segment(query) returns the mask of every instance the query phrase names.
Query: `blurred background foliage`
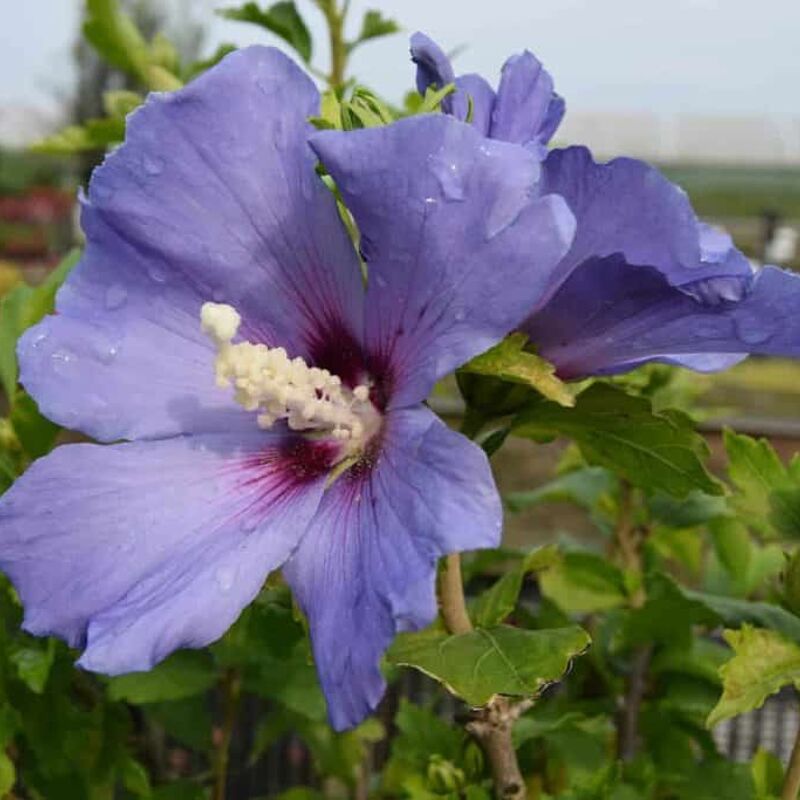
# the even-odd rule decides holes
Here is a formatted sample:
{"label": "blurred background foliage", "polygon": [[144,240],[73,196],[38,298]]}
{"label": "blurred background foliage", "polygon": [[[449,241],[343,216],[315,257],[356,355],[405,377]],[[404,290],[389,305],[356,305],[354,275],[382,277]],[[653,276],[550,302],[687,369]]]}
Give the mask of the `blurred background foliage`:
{"label": "blurred background foliage", "polygon": [[[800,461],[795,457],[799,367],[788,361],[754,359],[718,377],[699,376],[656,365],[589,388],[570,411],[531,392],[534,415],[516,420],[515,438],[489,418],[484,446],[506,442],[493,459],[508,511],[505,548],[469,556],[464,565],[474,624],[499,637],[507,655],[520,636],[519,661],[532,675],[524,692],[537,699],[514,728],[514,741],[530,797],[581,800],[789,798],[794,778],[786,769],[798,718],[791,695],[800,678]],[[34,639],[19,630],[22,611],[9,583],[0,584],[0,797],[53,800],[131,798],[174,800],[241,798],[489,798],[492,784],[484,754],[462,727],[469,710],[509,682],[500,665],[476,682],[469,661],[435,662],[436,627],[422,639],[400,638],[386,659],[391,689],[375,716],[353,731],[336,735],[328,726],[302,619],[280,579],[274,576],[228,634],[207,650],[179,652],[150,672],[108,679],[73,669],[75,653],[54,639]],[[204,31],[188,4],[169,14],[156,3],[87,0],[83,35],[75,49],[79,78],[69,124],[27,151],[0,149],[0,492],[32,461],[75,435],[46,421],[18,383],[14,346],[21,332],[53,309],[54,292],[80,254],[73,198],[93,167],[124,136],[125,116],[152,90],[172,90],[213,64],[233,47],[222,43],[210,59],[200,57]],[[393,109],[350,79],[346,63],[352,50],[400,29],[377,10],[345,25],[345,9],[330,0],[314,0],[331,33],[329,67],[321,69],[301,3],[245,3],[222,13],[283,41],[330,90],[327,123],[354,126],[383,123],[385,114],[416,111],[426,100],[410,92],[405,111]],[[687,189],[700,215],[728,225],[745,253],[758,260],[777,248],[787,266],[800,266],[787,240],[800,219],[800,173],[789,169],[671,164],[664,171]],[[778,735],[732,752],[730,723],[776,694],[791,711]],[[620,408],[617,446],[609,451],[596,447],[593,402]],[[437,389],[438,409],[456,425],[465,412],[454,381]],[[677,441],[686,450],[683,464],[631,455]],[[461,376],[461,386],[475,414],[488,377]],[[655,438],[642,440],[636,422],[647,422]],[[401,666],[410,663],[422,668],[432,679]],[[461,699],[441,690],[436,678],[450,686]],[[700,421],[700,436],[684,413]]]}

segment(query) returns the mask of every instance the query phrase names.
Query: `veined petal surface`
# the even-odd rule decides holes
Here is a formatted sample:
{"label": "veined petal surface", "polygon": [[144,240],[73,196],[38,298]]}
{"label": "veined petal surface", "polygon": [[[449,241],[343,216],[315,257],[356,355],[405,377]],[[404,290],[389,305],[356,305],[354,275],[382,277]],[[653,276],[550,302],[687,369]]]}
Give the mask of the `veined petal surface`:
{"label": "veined petal surface", "polygon": [[344,133],[325,131],[312,136],[312,145],[338,184],[361,232],[361,249],[368,266],[365,343],[378,370],[388,374],[386,393],[392,408],[423,401],[436,380],[500,340],[522,321],[550,284],[552,274],[571,243],[574,219],[561,198],[541,195],[538,183],[540,162],[524,148],[486,139],[470,126],[443,115],[428,115],[400,121],[390,126]]}
{"label": "veined petal surface", "polygon": [[269,572],[279,567],[297,546],[319,504],[332,455],[331,446],[257,430],[251,434],[220,434],[104,446],[89,444],[64,445],[38,461],[0,498],[0,566],[16,586],[25,608],[24,628],[37,635],[56,635],[85,650],[80,663],[87,668],[109,674],[148,669],[176,648],[205,646],[222,635],[259,590]]}
{"label": "veined petal surface", "polygon": [[183,89],[169,95],[153,95],[128,121],[126,140],[94,173],[81,218],[87,237],[87,252],[58,295],[57,314],[24,336],[19,347],[22,380],[49,418],[105,441],[166,436],[188,432],[224,431],[245,423],[227,393],[213,386],[213,347],[200,331],[199,312],[203,301],[231,302],[244,317],[240,333],[247,339],[285,347],[290,355],[315,360],[330,338],[350,340],[361,329],[363,294],[357,257],[337,213],[333,197],[315,173],[315,156],[307,145],[308,117],[318,112],[319,94],[310,79],[284,55],[272,48],[254,47],[235,52]]}
{"label": "veined petal surface", "polygon": [[498,546],[503,513],[486,456],[478,446],[448,428],[425,407],[388,413],[382,444],[372,463],[344,474],[326,492],[319,511],[303,542],[284,570],[288,580],[309,620],[313,649],[332,724],[339,730],[357,724],[377,705],[386,686],[378,662],[397,632],[420,629],[436,617],[435,578],[437,558],[449,552]]}
{"label": "veined petal surface", "polygon": [[649,360],[682,365],[700,371],[713,371],[726,368],[752,353],[800,357],[800,275],[768,266],[757,272],[746,295],[741,299],[708,304],[675,287],[655,268],[628,264],[620,254],[588,260],[575,270],[547,305],[523,326],[542,356],[555,364],[561,378],[575,378],[626,371]]}

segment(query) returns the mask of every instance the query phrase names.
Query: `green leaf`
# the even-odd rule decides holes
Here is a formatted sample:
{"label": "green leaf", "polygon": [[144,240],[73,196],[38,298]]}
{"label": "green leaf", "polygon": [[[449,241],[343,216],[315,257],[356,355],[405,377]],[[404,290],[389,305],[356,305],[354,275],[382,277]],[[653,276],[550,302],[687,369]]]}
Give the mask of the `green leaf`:
{"label": "green leaf", "polygon": [[86,0],[86,17],[83,27],[84,36],[101,56],[111,65],[143,80],[150,60],[149,46],[130,17],[121,11],[118,0]]}
{"label": "green leaf", "polygon": [[428,87],[422,100],[417,109],[417,114],[433,113],[441,110],[441,103],[446,97],[455,92],[456,88],[454,83],[450,83],[439,89],[432,86]]}
{"label": "green leaf", "polygon": [[543,572],[539,579],[540,587],[543,595],[551,600],[562,610],[567,613],[587,613],[611,609],[625,605],[628,601],[628,594],[623,573],[606,559],[598,555],[587,552],[567,552],[560,562]]}
{"label": "green leaf", "polygon": [[33,291],[29,286],[20,286],[0,298],[0,378],[3,390],[9,402],[13,403],[16,394],[17,376],[16,343],[19,336],[24,329],[25,306]]}
{"label": "green leaf", "polygon": [[127,90],[118,90],[114,91],[108,91],[103,94],[103,106],[107,114],[111,117],[123,118],[141,105],[144,101],[143,96],[139,93]]}
{"label": "green leaf", "polygon": [[392,764],[389,768],[390,775],[384,777],[384,784],[392,784],[401,764],[405,767],[421,772],[427,767],[431,755],[436,755],[456,763],[466,740],[464,730],[449,724],[431,710],[413,704],[402,698],[394,721],[399,733],[392,740]]}
{"label": "green leaf", "polygon": [[126,757],[123,761],[120,770],[123,786],[131,793],[139,797],[150,797],[152,793],[150,782],[149,775],[145,767],[138,761],[130,757]]}
{"label": "green leaf", "polygon": [[572,407],[575,403],[575,399],[570,388],[555,376],[555,367],[547,361],[532,353],[525,350],[528,338],[524,333],[514,333],[492,348],[471,360],[460,369],[464,372],[498,378],[502,380],[531,387],[548,399],[563,406]]}
{"label": "green leaf", "polygon": [[720,562],[728,571],[735,580],[742,580],[747,574],[752,555],[753,549],[748,531],[737,519],[727,518],[719,518],[710,522],[708,528],[716,554]]}
{"label": "green leaf", "polygon": [[151,795],[152,800],[208,800],[208,794],[202,785],[188,780],[178,780],[156,788]]}
{"label": "green leaf", "polygon": [[751,769],[757,797],[761,800],[766,800],[770,797],[779,797],[783,788],[784,774],[783,764],[778,757],[763,748],[759,748],[751,762]]}
{"label": "green leaf", "polygon": [[7,453],[0,450],[0,494],[7,490],[12,484],[18,475],[18,471],[16,461]]}
{"label": "green leaf", "polygon": [[648,499],[649,508],[655,520],[674,528],[688,528],[708,523],[729,513],[727,498],[719,496],[711,496],[699,491],[693,491],[684,498],[680,499],[659,492]]}
{"label": "green leaf", "polygon": [[27,393],[20,389],[17,393],[10,416],[10,420],[19,441],[28,456],[32,459],[39,458],[50,451],[61,428],[46,418],[41,414],[35,401]]}
{"label": "green leaf", "polygon": [[343,126],[345,130],[351,130],[361,128],[379,127],[389,124],[394,121],[393,115],[388,107],[375,93],[363,86],[356,86],[353,90],[351,99],[341,104],[340,112]]}
{"label": "green leaf", "polygon": [[631,614],[628,621],[626,635],[633,642],[684,642],[688,647],[691,637],[691,626],[697,624],[715,627],[721,624],[731,628],[747,624],[779,632],[792,642],[800,645],[800,618],[778,606],[763,602],[755,602],[688,590],[663,572],[647,576],[648,599],[644,607]]}
{"label": "green leaf", "polygon": [[770,493],[768,499],[770,508],[769,519],[772,526],[781,538],[788,539],[800,539],[800,487],[777,489]]}
{"label": "green leaf", "polygon": [[15,666],[18,676],[32,692],[39,694],[43,692],[51,671],[55,655],[55,640],[48,639],[44,642],[34,642],[29,645],[12,648],[9,660]]}
{"label": "green leaf", "polygon": [[306,63],[310,62],[312,54],[312,41],[310,33],[306,25],[292,0],[284,2],[278,2],[266,9],[261,9],[256,2],[248,2],[236,8],[221,9],[217,13],[226,18],[255,24],[266,29],[279,37],[292,46]]}
{"label": "green leaf", "polygon": [[578,397],[575,408],[569,409],[550,402],[536,402],[516,417],[512,431],[518,435],[531,438],[562,435],[574,439],[588,461],[619,473],[634,485],[649,491],[660,490],[682,498],[696,489],[717,496],[723,489],[707,472],[701,459],[707,455],[707,445],[695,431],[689,418],[677,411],[653,412],[648,400],[630,395],[608,384],[595,383]]}
{"label": "green leaf", "polygon": [[544,569],[557,563],[560,557],[556,548],[552,546],[546,546],[533,551],[525,557],[519,566],[504,575],[470,604],[470,616],[476,627],[483,628],[493,627],[506,619],[514,610],[526,573]]}
{"label": "green leaf", "polygon": [[205,651],[184,650],[177,652],[147,672],[138,672],[109,678],[109,697],[113,700],[125,700],[133,704],[141,704],[180,699],[207,691],[215,684],[217,677],[212,657]]}
{"label": "green leaf", "polygon": [[774,631],[755,628],[744,624],[740,630],[725,630],[724,637],[736,654],[719,670],[723,683],[723,693],[718,703],[708,717],[707,724],[709,728],[724,720],[761,707],[768,697],[788,685],[800,686],[800,646]]}
{"label": "green leaf", "polygon": [[154,36],[150,44],[150,55],[149,60],[152,64],[163,68],[173,74],[177,73],[180,69],[179,56],[178,52],[174,44],[159,30]]}
{"label": "green leaf", "polygon": [[82,125],[71,125],[39,141],[31,148],[34,152],[52,155],[69,155],[84,152],[103,150],[124,140],[125,132],[125,123],[124,118],[116,117],[88,120]]}
{"label": "green leaf", "polygon": [[722,434],[729,461],[728,466],[728,473],[737,490],[732,502],[744,517],[748,524],[765,534],[771,533],[769,524],[772,508],[770,497],[775,489],[791,488],[792,483],[786,469],[769,443],[764,439],[757,439],[726,429]]}
{"label": "green leaf", "polygon": [[601,467],[585,467],[564,474],[532,491],[510,493],[504,498],[510,511],[521,511],[538,503],[563,501],[572,502],[586,509],[593,509],[604,496],[613,492],[617,485],[617,481],[609,471]]}
{"label": "green leaf", "polygon": [[40,285],[34,288],[24,285],[16,288],[0,298],[0,383],[11,405],[16,398],[17,370],[16,346],[19,336],[27,329],[53,310],[55,293],[80,256],[80,251],[76,249],[68,254]]}
{"label": "green leaf", "polygon": [[415,634],[403,634],[397,638],[387,654],[391,663],[413,667],[429,675],[472,706],[483,706],[496,694],[524,696],[536,695],[548,684],[561,678],[573,658],[583,653],[591,641],[584,630],[578,627],[543,630],[524,630],[506,626],[498,626],[453,636],[433,630]]}
{"label": "green leaf", "polygon": [[317,129],[324,130],[341,130],[343,126],[341,103],[335,91],[329,89],[322,93],[320,103],[320,112],[319,116],[308,119]]}
{"label": "green leaf", "polygon": [[393,34],[400,31],[400,27],[394,20],[384,17],[380,11],[376,10],[367,10],[364,15],[360,31],[357,38],[352,42],[348,44],[348,49],[352,50],[360,44],[369,40]]}
{"label": "green leaf", "polygon": [[172,701],[148,704],[147,709],[148,717],[162,726],[167,734],[188,747],[203,752],[208,750],[211,745],[213,720],[211,713],[207,706],[206,698],[202,693],[194,696]]}
{"label": "green leaf", "polygon": [[786,564],[783,579],[783,596],[784,604],[796,615],[800,616],[800,550],[796,550],[789,558]]}
{"label": "green leaf", "polygon": [[14,764],[5,751],[0,751],[0,796],[4,797],[10,793],[14,786],[16,779],[16,769]]}

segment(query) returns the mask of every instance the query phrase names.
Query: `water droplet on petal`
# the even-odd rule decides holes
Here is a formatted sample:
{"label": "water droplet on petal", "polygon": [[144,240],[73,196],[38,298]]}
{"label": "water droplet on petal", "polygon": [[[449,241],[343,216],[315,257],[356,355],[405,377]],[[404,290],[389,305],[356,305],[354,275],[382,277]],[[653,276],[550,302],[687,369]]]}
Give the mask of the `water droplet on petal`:
{"label": "water droplet on petal", "polygon": [[45,329],[41,329],[36,335],[33,339],[32,344],[32,348],[39,348],[48,337],[50,332]]}
{"label": "water droplet on petal", "polygon": [[51,361],[53,370],[60,375],[65,375],[70,373],[76,362],[76,356],[68,350],[59,349],[51,352]]}
{"label": "water droplet on petal", "polygon": [[242,521],[240,526],[242,531],[246,533],[252,533],[258,526],[259,521],[257,517],[253,516],[246,516]]}
{"label": "water droplet on petal", "polygon": [[158,156],[147,154],[145,154],[142,160],[142,166],[146,174],[152,176],[156,176],[162,173],[164,166],[164,162],[162,158]]}
{"label": "water droplet on petal", "polygon": [[155,265],[150,265],[148,268],[148,274],[151,280],[156,283],[161,284],[165,283],[167,278],[166,271],[162,267]]}
{"label": "water droplet on petal", "polygon": [[286,122],[280,117],[275,120],[273,130],[273,136],[276,147],[280,149],[286,149],[289,143]]}
{"label": "water droplet on petal", "polygon": [[454,161],[437,155],[429,157],[429,161],[431,170],[439,183],[444,197],[449,200],[462,201],[465,196],[463,182],[463,178],[458,164]]}
{"label": "water droplet on petal", "polygon": [[233,586],[236,574],[235,568],[229,567],[219,567],[215,573],[215,580],[220,590],[224,593],[229,592]]}
{"label": "water droplet on petal", "polygon": [[756,345],[761,344],[769,340],[773,335],[775,331],[775,322],[767,317],[757,315],[747,311],[739,311],[734,318],[735,329],[742,341],[750,345]]}
{"label": "water droplet on petal", "polygon": [[106,309],[111,310],[117,309],[121,307],[126,303],[128,294],[127,289],[121,284],[112,284],[107,289],[105,295],[105,305]]}

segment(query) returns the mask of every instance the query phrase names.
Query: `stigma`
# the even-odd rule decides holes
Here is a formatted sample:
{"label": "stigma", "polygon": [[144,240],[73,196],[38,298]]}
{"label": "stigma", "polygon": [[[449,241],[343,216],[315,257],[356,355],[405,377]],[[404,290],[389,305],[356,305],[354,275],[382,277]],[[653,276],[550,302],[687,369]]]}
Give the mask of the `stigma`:
{"label": "stigma", "polygon": [[245,410],[257,413],[257,425],[263,429],[269,429],[278,421],[285,419],[290,429],[300,432],[326,434],[348,443],[360,442],[371,432],[377,412],[369,399],[370,385],[364,384],[350,388],[344,385],[339,377],[324,369],[310,366],[300,357],[290,358],[285,349],[244,341],[233,344],[241,322],[240,314],[231,305],[208,302],[201,307],[201,328],[214,341],[217,351],[215,363],[216,384],[222,388],[233,386],[236,400]]}

